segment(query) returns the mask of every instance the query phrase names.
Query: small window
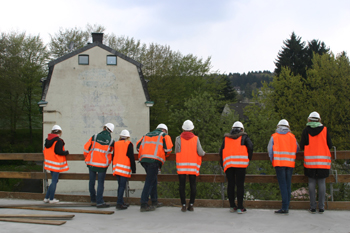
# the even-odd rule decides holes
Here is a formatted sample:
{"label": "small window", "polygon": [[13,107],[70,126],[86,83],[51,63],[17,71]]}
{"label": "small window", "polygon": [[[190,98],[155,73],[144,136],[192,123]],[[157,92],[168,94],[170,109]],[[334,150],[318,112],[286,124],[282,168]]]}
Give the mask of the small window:
{"label": "small window", "polygon": [[89,55],[79,55],[78,60],[78,64],[81,65],[89,65]]}
{"label": "small window", "polygon": [[107,55],[107,65],[117,65],[117,56],[113,55]]}

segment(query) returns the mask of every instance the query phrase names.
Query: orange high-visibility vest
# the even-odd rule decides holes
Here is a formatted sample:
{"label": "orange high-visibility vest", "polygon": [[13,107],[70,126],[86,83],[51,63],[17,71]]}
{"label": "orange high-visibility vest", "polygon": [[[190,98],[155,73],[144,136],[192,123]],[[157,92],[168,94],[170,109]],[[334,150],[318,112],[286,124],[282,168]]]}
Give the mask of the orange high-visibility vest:
{"label": "orange high-visibility vest", "polygon": [[131,169],[130,160],[127,154],[128,147],[131,142],[123,140],[120,140],[114,143],[114,149],[113,168],[113,174],[114,176],[119,175],[125,177],[131,177],[131,173],[132,173]]}
{"label": "orange high-visibility vest", "polygon": [[181,143],[181,151],[178,153],[176,153],[176,163],[177,173],[179,174],[183,174],[194,175],[198,176],[201,164],[202,158],[198,155],[197,150],[197,146],[198,138],[199,137],[195,136],[194,137],[188,140],[186,140],[180,137]]}
{"label": "orange high-visibility vest", "polygon": [[[97,134],[94,136],[94,140],[92,143],[92,136],[89,140],[84,146],[84,150],[85,162],[86,164],[91,166],[98,167],[107,168],[111,162],[112,156],[110,149],[110,147],[113,141],[112,138],[109,145],[101,145],[100,143],[96,142]],[[90,145],[92,147],[89,149]]]}
{"label": "orange high-visibility vest", "polygon": [[[50,148],[45,148],[43,152],[44,156],[44,169],[51,171],[57,172],[61,172],[68,171],[69,169],[66,158],[66,156],[63,156],[55,154],[54,149],[55,151],[55,146],[57,142],[56,140]],[[63,151],[65,150],[63,145]]]}
{"label": "orange high-visibility vest", "polygon": [[[157,159],[155,160],[159,160],[163,165],[166,159],[165,153],[169,153],[173,150],[171,149],[173,145],[170,136],[163,133],[161,133],[157,136],[150,137],[146,135],[146,136],[143,137],[140,148],[139,149],[139,160],[141,160],[144,158]],[[163,148],[163,139],[165,140],[167,148]]]}
{"label": "orange high-visibility vest", "polygon": [[295,136],[291,133],[289,132],[286,134],[281,134],[275,133],[272,135],[274,144],[273,147],[273,161],[272,163],[273,167],[289,167],[294,168],[295,166],[295,161],[297,149],[297,144]]}
{"label": "orange high-visibility vest", "polygon": [[331,155],[327,142],[327,129],[325,126],[324,129],[318,135],[314,136],[309,135],[309,145],[306,145],[304,149],[304,166],[305,168],[314,169],[330,169],[331,165]]}
{"label": "orange high-visibility vest", "polygon": [[238,137],[240,138],[234,139],[227,137],[225,137],[225,147],[223,150],[223,163],[224,171],[225,173],[227,169],[231,167],[238,168],[244,168],[248,167],[249,163],[248,152],[247,148],[245,145],[241,145],[242,136]]}

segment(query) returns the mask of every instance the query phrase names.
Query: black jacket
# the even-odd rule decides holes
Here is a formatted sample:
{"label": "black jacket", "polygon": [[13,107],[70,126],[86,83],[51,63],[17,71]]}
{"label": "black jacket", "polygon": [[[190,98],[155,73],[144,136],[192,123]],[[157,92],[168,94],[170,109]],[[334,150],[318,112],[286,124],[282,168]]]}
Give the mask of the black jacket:
{"label": "black jacket", "polygon": [[[253,144],[249,137],[248,137],[247,133],[243,132],[238,129],[232,129],[230,133],[227,133],[223,136],[235,139],[240,138],[238,137],[242,136],[241,145],[245,145],[247,147],[248,153],[248,157],[250,161],[252,159],[253,151]],[[220,160],[220,164],[222,168],[223,166],[222,152],[225,147],[225,137],[219,151]]]}
{"label": "black jacket", "polygon": [[[318,135],[324,128],[324,126],[317,127],[313,128],[309,126],[308,126],[303,130],[301,138],[300,145],[301,150],[305,150],[304,149],[305,146],[309,145],[309,135],[314,136]],[[313,169],[305,168],[304,166],[304,174],[308,177],[317,179],[318,178],[327,178],[329,175],[329,169]],[[328,128],[327,131],[327,145],[330,150],[333,146],[329,133]]]}
{"label": "black jacket", "polygon": [[54,142],[58,141],[57,142],[54,149],[55,154],[65,156],[69,154],[69,152],[63,150],[63,146],[65,145],[64,141],[60,138],[59,137],[55,137],[51,139],[46,138],[45,143],[45,148],[49,148],[53,146]]}

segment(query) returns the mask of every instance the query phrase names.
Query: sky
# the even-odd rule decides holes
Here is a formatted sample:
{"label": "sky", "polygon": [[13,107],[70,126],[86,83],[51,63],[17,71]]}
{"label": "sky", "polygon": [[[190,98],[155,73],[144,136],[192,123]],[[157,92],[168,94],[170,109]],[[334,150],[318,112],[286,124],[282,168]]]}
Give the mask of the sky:
{"label": "sky", "polygon": [[283,42],[288,39],[293,32],[306,42],[316,39],[324,42],[336,56],[343,51],[350,53],[350,0],[196,0],[61,0],[57,1],[37,0],[12,0],[1,2],[0,27],[0,33],[19,32],[26,32],[27,35],[40,36],[47,45],[50,41],[50,35],[54,36],[60,29],[70,29],[75,27],[85,30],[87,24],[94,25],[101,25],[106,28],[105,33],[131,37],[145,44],[153,43],[170,46],[173,51],[178,51],[184,55],[191,54],[204,59],[211,57],[212,72],[227,73],[244,73],[267,70],[273,72],[275,68],[274,62],[283,46]]}

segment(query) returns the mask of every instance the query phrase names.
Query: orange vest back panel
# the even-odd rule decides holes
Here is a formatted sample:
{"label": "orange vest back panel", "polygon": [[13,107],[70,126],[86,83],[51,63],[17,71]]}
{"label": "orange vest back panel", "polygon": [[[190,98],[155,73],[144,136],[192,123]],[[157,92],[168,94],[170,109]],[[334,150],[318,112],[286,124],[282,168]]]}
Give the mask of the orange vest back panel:
{"label": "orange vest back panel", "polygon": [[139,160],[143,159],[141,158],[146,158],[155,159],[161,161],[163,165],[166,159],[165,156],[165,152],[163,146],[163,140],[165,135],[166,134],[162,133],[157,136],[150,137],[148,136],[144,136],[139,150]]}
{"label": "orange vest back panel", "polygon": [[96,142],[97,135],[94,136],[94,140],[93,142],[91,137],[88,142],[84,145],[84,150],[85,162],[86,164],[91,166],[98,167],[107,168],[111,162],[112,156],[110,147],[113,141],[112,138],[109,145],[101,145],[100,143]]}
{"label": "orange vest back panel", "polygon": [[130,160],[127,154],[128,147],[131,142],[123,140],[120,140],[114,143],[114,149],[113,168],[113,175],[119,175],[125,177],[131,177],[131,172]]}
{"label": "orange vest back panel", "polygon": [[242,136],[238,137],[240,138],[234,139],[227,137],[225,137],[225,147],[223,150],[223,163],[224,171],[225,173],[227,169],[231,167],[238,168],[244,168],[248,167],[249,163],[248,152],[247,147],[243,145],[241,145]]}
{"label": "orange vest back panel", "polygon": [[297,149],[297,144],[295,136],[291,133],[289,132],[286,134],[281,134],[275,133],[272,135],[274,143],[273,148],[273,160],[272,165],[275,167],[290,167],[294,168],[295,166],[295,161]]}
{"label": "orange vest back panel", "polygon": [[197,144],[198,138],[199,137],[195,136],[194,137],[188,140],[186,140],[180,137],[181,143],[181,151],[178,153],[176,153],[176,161],[177,173],[180,174],[196,175],[197,177],[199,174],[200,168],[202,160],[201,156],[198,155],[197,150]]}
{"label": "orange vest back panel", "polygon": [[304,166],[305,168],[314,169],[330,169],[331,165],[331,155],[327,142],[327,129],[325,126],[322,131],[318,135],[314,136],[309,135],[309,145],[305,146],[304,151]]}
{"label": "orange vest back panel", "polygon": [[[44,156],[44,169],[51,171],[57,172],[61,172],[68,171],[69,169],[66,158],[66,156],[57,155],[54,151],[57,141],[56,140],[50,148],[47,148],[45,147],[43,152]],[[63,146],[63,150],[65,150],[64,148]]]}

